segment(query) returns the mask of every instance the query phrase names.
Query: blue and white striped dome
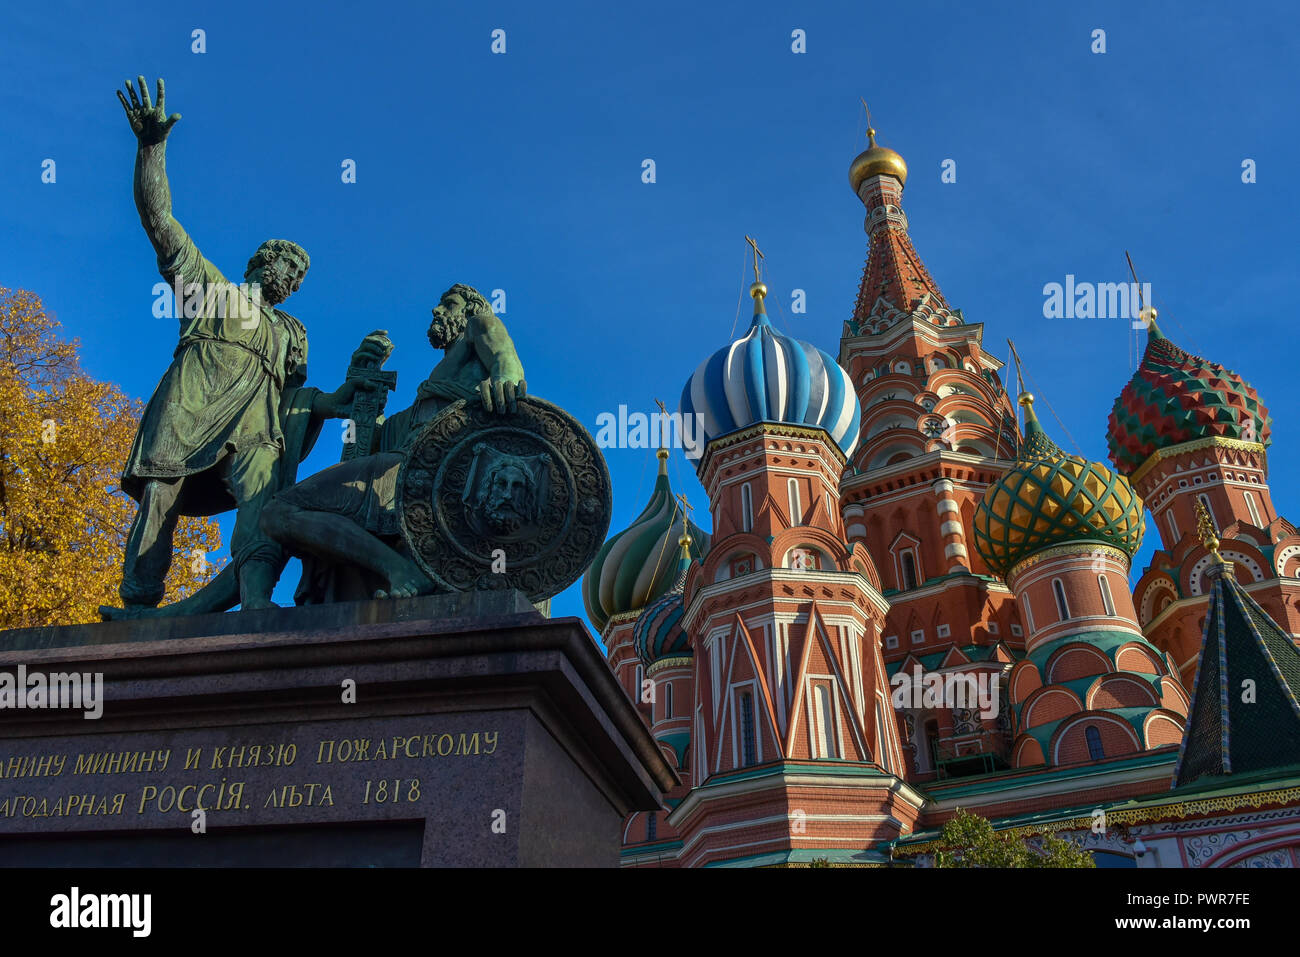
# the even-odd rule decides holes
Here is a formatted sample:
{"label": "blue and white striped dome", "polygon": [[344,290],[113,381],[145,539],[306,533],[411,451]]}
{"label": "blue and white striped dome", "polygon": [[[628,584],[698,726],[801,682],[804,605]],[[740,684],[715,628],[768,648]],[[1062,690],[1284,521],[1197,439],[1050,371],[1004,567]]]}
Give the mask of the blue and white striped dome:
{"label": "blue and white striped dome", "polygon": [[808,343],[782,334],[771,325],[763,305],[764,287],[756,283],[754,320],[747,334],[704,360],[685,385],[681,400],[681,415],[702,414],[703,435],[700,452],[713,440],[763,421],[823,428],[849,457],[859,440],[860,406],[848,374],[829,354]]}

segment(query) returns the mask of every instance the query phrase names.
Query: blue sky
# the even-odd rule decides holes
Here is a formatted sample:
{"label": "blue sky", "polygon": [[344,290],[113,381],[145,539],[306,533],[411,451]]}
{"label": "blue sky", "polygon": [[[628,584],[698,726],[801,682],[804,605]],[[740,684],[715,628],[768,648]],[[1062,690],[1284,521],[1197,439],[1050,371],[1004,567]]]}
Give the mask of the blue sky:
{"label": "blue sky", "polygon": [[[1276,419],[1270,463],[1276,506],[1296,518],[1288,480],[1300,460],[1288,321],[1296,295],[1298,17],[1293,4],[1096,3],[1029,3],[395,4],[54,4],[7,6],[0,18],[0,285],[36,290],[82,347],[85,368],[146,399],[171,359],[176,326],[151,314],[156,265],[131,201],[134,140],[113,92],[129,77],[166,78],[168,110],[183,113],[167,151],[176,215],[210,259],[235,276],[262,239],[293,238],[312,255],[311,274],[287,307],[308,325],[311,383],[334,389],[358,340],[374,327],[390,330],[400,382],[389,409],[404,408],[436,359],[424,337],[431,306],[453,281],[506,292],[505,317],[534,393],[564,406],[595,433],[599,413],[675,402],[697,362],[745,328],[747,232],[766,252],[774,322],[833,353],[852,307],[866,250],[862,206],[847,187],[847,165],[864,144],[860,95],[870,103],[880,142],[905,156],[911,171],[904,199],[916,245],[951,305],[985,327],[985,346],[1001,357],[1014,337],[1037,393],[1060,416],[1076,447],[1049,411],[1041,416],[1062,447],[1103,459],[1107,411],[1132,370],[1130,331],[1122,320],[1042,318],[1045,282],[1126,280],[1123,250],[1130,249],[1173,340],[1242,373],[1258,389]],[[616,531],[638,513],[651,489],[653,450],[609,449]],[[705,495],[679,453],[672,458],[673,484],[703,510]],[[337,432],[327,430],[307,469],[337,460]],[[583,615],[577,586],[555,599],[554,613]],[[791,289],[806,290],[808,314],[790,315]],[[1257,183],[1241,183],[1243,159],[1257,162]],[[341,183],[343,160],[357,161],[357,183]],[[957,182],[940,183],[943,160],[956,160]],[[291,568],[276,597],[289,602],[297,570]],[[1105,29],[1107,53],[1092,53],[1092,30]],[[205,30],[207,53],[191,53],[193,29]],[[489,50],[496,28],[507,31],[504,56]],[[792,30],[805,30],[807,53],[792,53]],[[44,159],[56,160],[56,183],[41,183]],[[645,158],[656,161],[656,183],[641,182]],[[1157,536],[1149,529],[1138,572]]]}

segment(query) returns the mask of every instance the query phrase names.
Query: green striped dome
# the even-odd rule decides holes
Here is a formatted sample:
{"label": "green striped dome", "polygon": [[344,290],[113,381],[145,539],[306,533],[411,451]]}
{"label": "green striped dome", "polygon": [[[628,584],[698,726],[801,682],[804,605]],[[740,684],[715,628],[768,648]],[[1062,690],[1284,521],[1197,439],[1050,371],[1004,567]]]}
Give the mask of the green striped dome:
{"label": "green striped dome", "polygon": [[631,526],[610,538],[600,550],[584,577],[582,589],[585,608],[589,619],[598,632],[603,632],[611,617],[641,609],[669,590],[678,576],[678,541],[684,530],[689,529],[692,557],[698,559],[708,550],[709,535],[684,518],[672,492],[667,473],[667,452],[659,452],[659,471],[650,500]]}
{"label": "green striped dome", "polygon": [[1020,399],[1025,408],[1025,439],[1015,465],[996,483],[988,488],[973,520],[974,545],[990,568],[1004,579],[1019,562],[1044,548],[1076,541],[1098,541],[1118,547],[1131,557],[1140,547],[1143,531],[1143,504],[1125,478],[1101,464],[1066,454],[1049,439],[1032,411],[1032,397],[1027,394]]}

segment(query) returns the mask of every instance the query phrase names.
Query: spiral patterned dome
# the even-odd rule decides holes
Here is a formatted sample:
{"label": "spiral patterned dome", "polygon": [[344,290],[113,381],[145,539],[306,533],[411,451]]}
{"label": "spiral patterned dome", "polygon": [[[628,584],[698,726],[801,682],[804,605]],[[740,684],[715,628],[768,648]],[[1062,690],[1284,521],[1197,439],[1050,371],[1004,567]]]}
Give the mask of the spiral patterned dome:
{"label": "spiral patterned dome", "polygon": [[678,539],[688,530],[692,540],[691,554],[698,559],[707,551],[710,535],[683,517],[674,497],[667,474],[667,451],[662,449],[658,452],[659,471],[650,500],[635,521],[626,529],[613,536],[603,545],[585,574],[582,587],[583,600],[588,617],[598,632],[603,632],[611,617],[641,609],[671,588],[678,574],[676,556]]}
{"label": "spiral patterned dome", "polygon": [[671,657],[690,657],[693,653],[688,636],[682,626],[684,612],[683,595],[686,575],[691,563],[688,540],[681,548],[681,556],[678,563],[676,582],[667,592],[647,605],[637,620],[633,634],[634,646],[641,661],[647,667],[660,660]]}
{"label": "spiral patterned dome", "polygon": [[999,481],[988,488],[973,520],[974,544],[988,567],[1005,579],[1018,563],[1044,548],[1076,541],[1096,541],[1113,545],[1132,557],[1140,546],[1143,533],[1143,504],[1126,479],[1103,465],[1064,453],[1045,433],[1032,410],[1032,397],[1025,393],[1020,400],[1025,407],[1025,438],[1015,464]]}
{"label": "spiral patterned dome", "polygon": [[750,291],[755,300],[754,320],[747,334],[703,361],[684,386],[680,407],[683,417],[699,413],[702,417],[701,451],[713,440],[763,421],[823,428],[848,457],[856,446],[860,427],[860,406],[849,376],[829,354],[812,345],[780,333],[771,324],[762,305],[766,287],[756,282]]}
{"label": "spiral patterned dome", "polygon": [[1271,441],[1271,417],[1254,389],[1236,374],[1219,365],[1182,350],[1163,335],[1153,322],[1150,326],[1148,342],[1140,366],[1114,403],[1108,426],[1109,459],[1126,475],[1131,475],[1156,452],[1183,443],[1217,436],[1269,445]]}

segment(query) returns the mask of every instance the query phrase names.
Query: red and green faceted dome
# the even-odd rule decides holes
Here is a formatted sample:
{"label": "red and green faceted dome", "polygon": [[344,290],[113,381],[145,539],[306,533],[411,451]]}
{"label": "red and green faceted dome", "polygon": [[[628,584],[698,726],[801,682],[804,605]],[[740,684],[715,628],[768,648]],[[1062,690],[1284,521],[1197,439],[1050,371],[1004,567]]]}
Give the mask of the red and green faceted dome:
{"label": "red and green faceted dome", "polygon": [[1184,443],[1214,437],[1219,437],[1259,443],[1267,447],[1271,441],[1271,418],[1255,390],[1236,373],[1175,346],[1153,323],[1140,367],[1116,400],[1109,419],[1108,436],[1109,458],[1126,475],[1131,475],[1157,451]]}
{"label": "red and green faceted dome", "polygon": [[988,487],[972,521],[973,544],[990,569],[1004,579],[1022,561],[1047,548],[1077,542],[1099,542],[1117,547],[1131,558],[1140,546],[1143,533],[1143,504],[1126,479],[1100,463],[1063,452],[1044,432],[1030,405],[1026,403],[1024,438],[1015,463],[998,481]]}

